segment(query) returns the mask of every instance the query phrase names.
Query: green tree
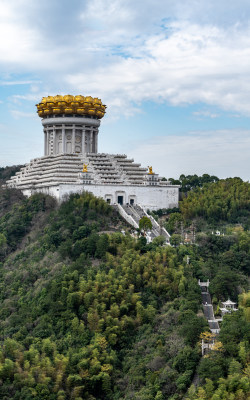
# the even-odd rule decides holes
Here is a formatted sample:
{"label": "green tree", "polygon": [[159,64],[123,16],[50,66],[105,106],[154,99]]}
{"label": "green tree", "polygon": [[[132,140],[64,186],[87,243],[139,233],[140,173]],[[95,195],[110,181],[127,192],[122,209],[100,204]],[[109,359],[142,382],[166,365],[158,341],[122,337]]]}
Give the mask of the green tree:
{"label": "green tree", "polygon": [[179,246],[181,242],[181,235],[177,234],[173,234],[170,238],[170,244],[175,247]]}
{"label": "green tree", "polygon": [[147,231],[152,229],[152,223],[150,219],[148,217],[144,216],[139,220],[139,229],[143,231],[144,235],[144,237]]}

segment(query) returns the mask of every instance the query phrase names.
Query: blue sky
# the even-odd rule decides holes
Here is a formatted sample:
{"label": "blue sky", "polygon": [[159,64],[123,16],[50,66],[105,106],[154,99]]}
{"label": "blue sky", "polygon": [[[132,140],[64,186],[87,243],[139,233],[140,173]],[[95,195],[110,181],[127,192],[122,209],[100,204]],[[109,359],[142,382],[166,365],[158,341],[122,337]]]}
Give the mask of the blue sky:
{"label": "blue sky", "polygon": [[82,94],[100,98],[107,106],[107,113],[102,121],[99,136],[99,152],[126,153],[144,166],[151,165],[155,171],[166,177],[177,177],[181,174],[214,174],[220,177],[239,176],[248,181],[250,176],[250,2],[243,0],[209,0],[143,0],[114,0],[110,1],[96,0],[44,0],[40,2],[29,0],[2,0],[0,6],[0,137],[1,143],[0,166],[29,162],[33,158],[43,155],[43,136],[41,122],[36,113],[35,105],[43,96],[61,94]]}

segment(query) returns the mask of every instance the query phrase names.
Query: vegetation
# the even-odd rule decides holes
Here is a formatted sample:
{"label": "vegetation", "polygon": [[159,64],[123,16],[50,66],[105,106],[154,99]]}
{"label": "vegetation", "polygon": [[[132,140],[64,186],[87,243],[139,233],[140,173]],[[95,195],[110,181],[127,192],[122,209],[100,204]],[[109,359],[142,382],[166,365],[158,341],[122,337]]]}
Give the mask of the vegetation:
{"label": "vegetation", "polygon": [[[148,245],[145,238],[133,239],[127,226],[106,202],[88,193],[72,195],[59,206],[48,196],[37,194],[26,199],[16,190],[0,190],[0,399],[31,399],[144,400],[217,399],[246,400],[249,389],[249,341],[250,299],[247,290],[250,259],[249,206],[249,184],[235,179],[210,183],[191,191],[178,209],[168,214],[166,224],[172,224],[172,246],[164,246],[160,236]],[[197,279],[210,279],[210,292],[213,297],[215,313],[219,311],[220,302],[229,298],[239,302],[239,310],[223,319],[219,339],[221,345],[213,350],[208,357],[201,358],[200,335],[209,329],[202,312],[200,288]],[[209,209],[215,198],[221,208],[228,207],[223,215],[226,234],[218,236],[202,229],[195,235],[195,244],[183,245],[183,233],[200,220],[200,226],[210,226],[211,213],[199,214],[199,202]],[[191,383],[197,371],[200,380],[198,389]],[[204,203],[205,193],[211,199]],[[218,212],[212,223],[219,221]]]}
{"label": "vegetation", "polygon": [[188,392],[187,400],[196,400],[200,399],[217,400],[223,399],[238,400],[248,400],[250,389],[250,367],[249,363],[250,359],[249,344],[250,335],[249,331],[250,319],[250,293],[240,296],[240,310],[224,317],[219,336],[222,345],[218,352],[217,348],[201,360],[198,370],[199,375],[205,383],[196,390],[194,386],[191,386]]}
{"label": "vegetation", "polygon": [[[58,208],[51,198],[40,194],[17,200],[0,219],[1,235],[0,239],[2,256],[0,295],[0,335],[2,343],[0,357],[0,397],[4,399],[65,399],[69,398],[100,399],[141,398],[146,390],[152,399],[165,393],[182,395],[190,383],[200,356],[197,344],[201,331],[206,328],[206,320],[196,315],[200,301],[200,293],[195,280],[184,267],[174,248],[162,246],[162,240],[156,240],[150,245],[135,240],[129,235],[124,236],[114,230],[121,230],[122,222],[110,206],[104,201],[87,194],[72,196]],[[151,339],[147,344],[148,356],[143,358],[134,371],[133,357],[140,358],[149,334]],[[176,379],[177,384],[167,385],[164,377],[169,374]],[[183,378],[185,362],[189,372]]]}
{"label": "vegetation", "polygon": [[173,178],[169,178],[169,180],[172,184],[176,185],[180,185],[180,191],[185,193],[198,187],[203,187],[205,184],[218,182],[219,178],[215,176],[211,176],[208,174],[203,174],[202,176],[194,175],[189,175],[185,176],[183,173],[182,176],[181,174],[178,180],[177,180]]}
{"label": "vegetation", "polygon": [[139,227],[140,231],[142,230],[144,234],[144,237],[147,231],[152,229],[152,223],[150,219],[151,218],[149,218],[145,216],[144,216],[140,219],[139,223]]}
{"label": "vegetation", "polygon": [[239,178],[229,178],[213,184],[207,184],[202,187],[189,192],[187,197],[183,199],[180,206],[181,212],[185,219],[191,219],[195,217],[202,217],[212,221],[217,221],[222,220],[235,223],[243,220],[249,219],[250,213],[250,185],[248,182],[244,182]]}
{"label": "vegetation", "polygon": [[13,165],[15,166],[0,167],[0,186],[2,185],[13,176],[17,172],[21,169],[22,165]]}

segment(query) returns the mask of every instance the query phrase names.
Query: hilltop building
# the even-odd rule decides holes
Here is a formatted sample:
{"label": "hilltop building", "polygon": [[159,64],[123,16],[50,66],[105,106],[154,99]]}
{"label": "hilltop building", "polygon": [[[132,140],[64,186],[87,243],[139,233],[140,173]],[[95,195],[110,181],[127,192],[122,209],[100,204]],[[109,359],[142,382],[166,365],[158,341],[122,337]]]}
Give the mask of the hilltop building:
{"label": "hilltop building", "polygon": [[154,210],[161,208],[170,208],[178,206],[178,198],[179,186],[170,184],[170,182],[162,181],[158,174],[154,173],[151,167],[143,168],[132,159],[128,159],[125,154],[110,154],[98,152],[98,140],[100,121],[105,113],[106,106],[97,98],[67,95],[63,96],[58,95],[45,97],[37,106],[37,111],[42,120],[44,135],[44,156],[32,160],[7,182],[7,186],[21,189],[24,194],[28,196],[36,192],[42,192],[54,196],[60,201],[68,194],[85,191],[92,192],[95,196],[104,198],[109,204],[117,204],[121,206],[138,205],[145,209]]}

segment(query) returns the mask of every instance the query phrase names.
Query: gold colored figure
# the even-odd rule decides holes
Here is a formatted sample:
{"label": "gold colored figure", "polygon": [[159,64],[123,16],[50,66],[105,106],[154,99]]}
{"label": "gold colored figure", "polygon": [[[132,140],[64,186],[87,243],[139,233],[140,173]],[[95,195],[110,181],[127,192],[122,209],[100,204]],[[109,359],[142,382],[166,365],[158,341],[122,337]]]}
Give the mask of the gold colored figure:
{"label": "gold colored figure", "polygon": [[154,173],[152,167],[153,166],[148,166],[149,172],[148,173],[149,175],[153,175]]}
{"label": "gold colored figure", "polygon": [[83,164],[83,171],[81,172],[88,172],[87,166],[89,166],[87,164]]}

